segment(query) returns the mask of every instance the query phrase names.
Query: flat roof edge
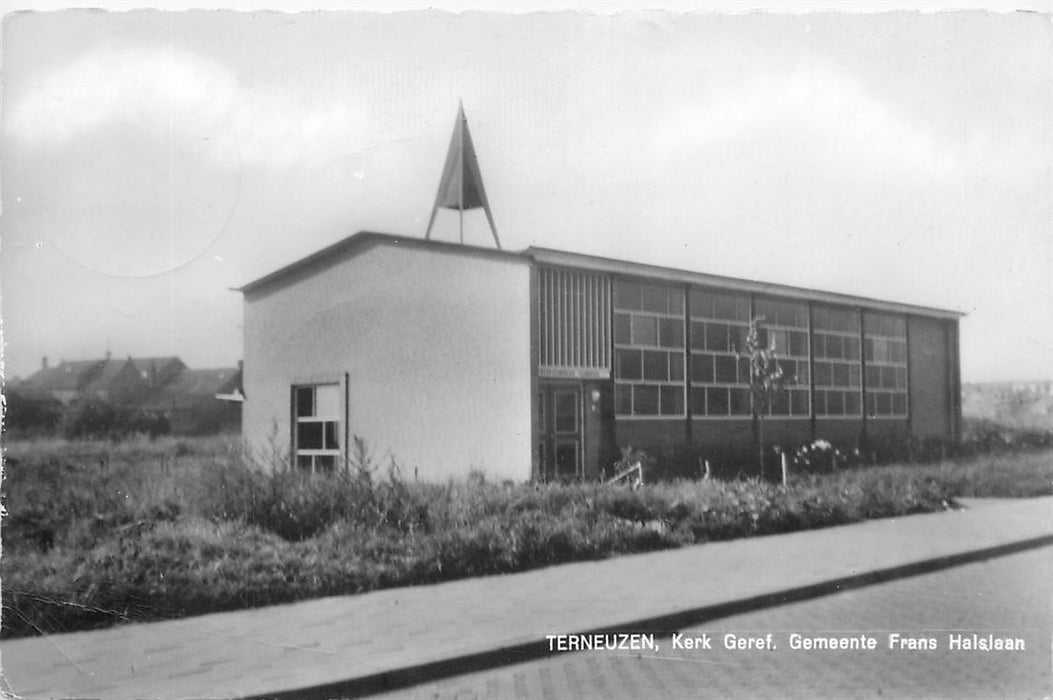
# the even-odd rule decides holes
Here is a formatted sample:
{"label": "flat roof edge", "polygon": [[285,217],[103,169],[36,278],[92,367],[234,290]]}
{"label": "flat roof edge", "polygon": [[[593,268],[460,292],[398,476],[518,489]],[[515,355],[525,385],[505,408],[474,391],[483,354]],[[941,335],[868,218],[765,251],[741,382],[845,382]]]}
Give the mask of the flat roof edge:
{"label": "flat roof edge", "polygon": [[868,297],[717,275],[706,273],[532,246],[520,251],[512,251],[370,231],[360,231],[241,286],[229,288],[247,295],[296,274],[309,272],[313,267],[355,255],[362,250],[378,245],[414,248],[449,254],[470,255],[574,268],[672,282],[686,283],[801,300],[956,320],[967,315],[962,311],[872,298]]}
{"label": "flat roof edge", "polygon": [[531,247],[522,251],[536,263],[553,265],[674,282],[686,283],[720,288],[743,292],[756,293],[843,306],[858,306],[885,311],[951,319],[958,319],[968,315],[962,311],[872,298],[861,296],[717,275],[642,263],[637,263],[587,254],[573,253],[545,248]]}

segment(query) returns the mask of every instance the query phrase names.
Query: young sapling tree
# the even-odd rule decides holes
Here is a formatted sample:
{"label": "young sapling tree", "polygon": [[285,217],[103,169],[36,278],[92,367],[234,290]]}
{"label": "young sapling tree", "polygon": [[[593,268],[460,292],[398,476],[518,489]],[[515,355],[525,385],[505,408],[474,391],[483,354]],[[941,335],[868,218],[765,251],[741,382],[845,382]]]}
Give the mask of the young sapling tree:
{"label": "young sapling tree", "polygon": [[750,386],[752,413],[758,427],[758,457],[761,478],[765,477],[765,452],[764,421],[779,393],[784,390],[785,380],[782,369],[778,361],[775,337],[767,333],[767,343],[762,341],[761,326],[766,317],[759,316],[751,319],[745,343],[745,352],[750,364]]}

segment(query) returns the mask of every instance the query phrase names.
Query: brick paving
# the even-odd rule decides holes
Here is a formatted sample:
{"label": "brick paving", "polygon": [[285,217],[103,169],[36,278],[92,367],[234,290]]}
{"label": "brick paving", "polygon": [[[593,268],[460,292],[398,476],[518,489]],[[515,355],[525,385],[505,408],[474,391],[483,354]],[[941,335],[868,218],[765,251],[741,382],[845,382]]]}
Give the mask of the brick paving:
{"label": "brick paving", "polygon": [[[715,644],[711,651],[674,650],[668,637],[657,639],[658,652],[591,651],[559,654],[540,660],[447,679],[375,696],[379,700],[466,700],[474,698],[780,698],[945,698],[949,699],[1048,698],[1053,688],[1051,674],[1053,614],[1053,546],[1016,554],[718,620],[682,630],[688,636],[710,634]],[[874,651],[807,651],[791,649],[787,640],[792,632],[808,636],[872,636],[880,643]],[[1026,640],[1026,652],[951,651],[947,640],[951,633],[1008,635]],[[728,651],[720,642],[728,632],[742,637],[772,634],[777,648],[771,651]],[[888,635],[935,638],[940,647],[933,651],[889,650]]]}
{"label": "brick paving", "polygon": [[[870,522],[830,529],[727,542],[501,576],[399,589],[157,623],[132,625],[106,630],[10,641],[0,644],[0,659],[8,689],[24,697],[170,698],[267,696],[288,693],[339,697],[341,688],[361,691],[387,679],[431,680],[442,675],[502,664],[538,647],[546,634],[639,627],[657,619],[674,629],[795,599],[828,592],[831,580],[849,586],[864,583],[868,572],[886,572],[885,580],[923,570],[927,564],[954,556],[1053,536],[1053,498],[971,503],[967,510]],[[515,671],[510,692],[521,697],[563,697],[576,694],[649,696],[654,688],[676,696],[696,683],[688,662],[634,667],[587,654],[584,668],[557,656],[545,672]],[[488,677],[475,695],[501,697],[508,688],[502,676]],[[777,684],[781,675],[764,664],[752,676]],[[714,684],[716,696],[734,693],[734,678]],[[851,627],[856,611],[849,605],[837,627]]]}

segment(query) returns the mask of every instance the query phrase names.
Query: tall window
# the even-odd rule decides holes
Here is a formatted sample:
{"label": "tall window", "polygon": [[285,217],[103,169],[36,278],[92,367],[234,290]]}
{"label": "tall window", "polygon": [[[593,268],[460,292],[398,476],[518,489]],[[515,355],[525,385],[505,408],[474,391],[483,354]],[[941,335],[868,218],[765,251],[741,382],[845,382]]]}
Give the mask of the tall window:
{"label": "tall window", "polygon": [[749,296],[692,290],[690,298],[691,368],[691,403],[693,416],[747,416],[751,414],[750,394],[749,359],[743,355],[749,327]]}
{"label": "tall window", "polygon": [[339,436],[340,398],[340,389],[338,384],[296,385],[293,390],[294,451],[297,468],[313,473],[334,471],[340,454]]}
{"label": "tall window", "polygon": [[660,416],[681,417],[685,416],[683,292],[676,288],[619,280],[614,282],[615,409],[618,416]]}
{"label": "tall window", "polygon": [[782,371],[785,388],[776,395],[768,413],[774,416],[810,416],[809,393],[809,373],[808,312],[807,305],[803,303],[765,299],[757,299],[755,303],[755,314],[758,319],[763,319],[759,324],[759,341],[763,347],[768,347],[770,340],[774,339],[778,362]]}
{"label": "tall window", "polygon": [[869,416],[880,417],[907,417],[907,358],[906,323],[903,317],[884,314],[866,313],[864,317],[866,371],[867,387],[867,411]]}
{"label": "tall window", "polygon": [[538,308],[539,369],[541,376],[561,376],[561,370],[574,369],[589,375],[608,377],[610,368],[610,293],[606,277],[596,274],[542,267],[539,271]]}
{"label": "tall window", "polygon": [[813,310],[813,349],[814,357],[815,415],[822,417],[850,416],[859,418],[862,414],[861,398],[862,384],[859,315],[854,310],[815,306]]}

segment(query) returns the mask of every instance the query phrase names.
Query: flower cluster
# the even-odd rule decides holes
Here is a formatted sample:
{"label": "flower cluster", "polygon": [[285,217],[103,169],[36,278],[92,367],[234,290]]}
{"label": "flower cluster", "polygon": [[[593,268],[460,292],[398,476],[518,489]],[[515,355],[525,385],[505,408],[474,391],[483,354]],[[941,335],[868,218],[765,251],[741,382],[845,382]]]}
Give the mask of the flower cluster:
{"label": "flower cluster", "polygon": [[861,459],[861,454],[858,448],[846,453],[829,442],[822,439],[817,439],[811,443],[800,446],[790,454],[790,463],[794,470],[800,472],[818,472],[822,473],[834,471],[840,468],[857,464]]}

